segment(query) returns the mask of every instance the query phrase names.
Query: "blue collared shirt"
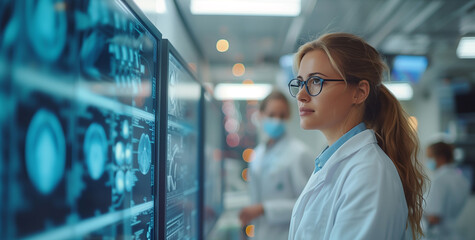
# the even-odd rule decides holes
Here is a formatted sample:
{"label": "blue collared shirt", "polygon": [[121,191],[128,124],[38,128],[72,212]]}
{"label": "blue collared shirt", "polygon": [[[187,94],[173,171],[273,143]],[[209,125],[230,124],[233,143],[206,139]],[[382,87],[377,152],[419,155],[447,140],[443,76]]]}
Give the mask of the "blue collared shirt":
{"label": "blue collared shirt", "polygon": [[356,126],[349,131],[337,140],[334,144],[329,147],[327,146],[320,155],[316,158],[315,163],[315,169],[314,173],[315,173],[321,169],[322,169],[325,164],[332,155],[348,140],[352,137],[365,130],[366,130],[366,126],[364,122],[362,122]]}

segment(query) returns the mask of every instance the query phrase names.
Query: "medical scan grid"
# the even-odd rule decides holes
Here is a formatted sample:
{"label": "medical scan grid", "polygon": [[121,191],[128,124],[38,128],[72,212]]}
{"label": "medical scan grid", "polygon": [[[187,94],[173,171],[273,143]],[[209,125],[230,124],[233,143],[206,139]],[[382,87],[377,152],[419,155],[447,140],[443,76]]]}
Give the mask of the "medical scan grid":
{"label": "medical scan grid", "polygon": [[201,86],[194,78],[181,58],[171,44],[165,39],[163,42],[163,60],[168,59],[167,73],[161,72],[168,79],[167,104],[167,128],[166,143],[167,147],[165,175],[165,222],[164,239],[170,240],[181,239],[201,239],[200,224],[200,190],[199,177],[200,166],[199,145],[200,102],[202,97]]}
{"label": "medical scan grid", "polygon": [[157,106],[156,92],[161,34],[138,18],[136,12],[129,9],[131,2],[114,0],[66,1],[37,0],[33,1],[3,1],[0,5],[1,20],[0,59],[0,99],[5,105],[5,110],[0,113],[0,141],[9,142],[9,148],[0,147],[0,204],[2,208],[0,220],[0,239],[101,239],[105,238],[134,239],[154,239],[157,234],[155,227],[156,170]]}

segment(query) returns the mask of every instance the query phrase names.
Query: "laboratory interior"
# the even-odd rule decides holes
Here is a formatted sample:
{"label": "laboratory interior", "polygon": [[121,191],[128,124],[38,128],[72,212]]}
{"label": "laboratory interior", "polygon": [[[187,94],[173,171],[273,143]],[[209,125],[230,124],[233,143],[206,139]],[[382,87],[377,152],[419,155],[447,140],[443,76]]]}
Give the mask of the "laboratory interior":
{"label": "laboratory interior", "polygon": [[[303,130],[302,121],[309,113],[298,109],[304,95],[311,99],[319,99],[312,95],[308,75],[299,76],[299,47],[324,35],[343,32],[358,36],[375,49],[388,67],[382,75],[382,84],[397,100],[407,114],[403,120],[417,136],[418,147],[408,164],[414,164],[426,178],[421,193],[421,239],[475,239],[475,28],[475,1],[462,0],[100,0],[0,0],[0,239],[116,239],[217,240],[338,239],[325,222],[313,222],[329,232],[305,236],[305,226],[298,226],[299,212],[292,209],[308,180],[329,168],[315,162],[330,144],[325,135],[317,129]],[[318,77],[322,95],[333,85]],[[312,208],[299,214],[316,214],[316,219],[326,218]],[[403,228],[404,239],[411,239],[410,229]],[[356,215],[347,217],[365,222]],[[402,144],[392,149],[406,149]],[[296,83],[298,94],[291,90]],[[268,95],[274,97],[262,104]],[[271,105],[277,113],[269,113]]]}

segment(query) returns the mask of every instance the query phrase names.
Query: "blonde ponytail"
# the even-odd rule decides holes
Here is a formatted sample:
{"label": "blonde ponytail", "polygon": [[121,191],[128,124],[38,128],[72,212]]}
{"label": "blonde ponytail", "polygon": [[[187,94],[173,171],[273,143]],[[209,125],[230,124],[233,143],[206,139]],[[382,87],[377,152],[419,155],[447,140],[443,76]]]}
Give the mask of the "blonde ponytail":
{"label": "blonde ponytail", "polygon": [[422,229],[420,224],[422,217],[423,190],[425,177],[422,166],[417,159],[417,154],[419,150],[419,146],[417,134],[410,124],[408,119],[408,115],[402,108],[398,101],[383,84],[379,88],[378,100],[379,112],[374,121],[368,122],[368,127],[372,128],[378,137],[378,144],[393,162],[397,169],[403,185],[405,196],[409,211],[408,215],[409,225],[412,231],[413,239],[417,239],[423,235]]}

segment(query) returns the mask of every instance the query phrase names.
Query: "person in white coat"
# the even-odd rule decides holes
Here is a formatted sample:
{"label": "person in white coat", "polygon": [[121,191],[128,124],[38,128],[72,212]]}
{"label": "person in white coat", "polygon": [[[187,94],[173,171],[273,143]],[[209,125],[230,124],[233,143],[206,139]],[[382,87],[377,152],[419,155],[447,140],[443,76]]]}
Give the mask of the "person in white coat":
{"label": "person in white coat", "polygon": [[329,146],[315,159],[315,170],[296,203],[293,210],[288,240],[324,239],[343,240],[350,239],[374,240],[387,239],[404,239],[407,231],[416,239],[422,235],[421,224],[424,181],[426,177],[417,158],[418,141],[416,133],[409,123],[408,117],[397,100],[381,82],[387,67],[378,52],[361,38],[348,33],[331,33],[323,36],[300,47],[295,60],[299,75],[288,83],[290,93],[298,100],[300,124],[303,129],[320,130],[326,137]]}
{"label": "person in white coat", "polygon": [[455,230],[455,224],[470,195],[470,183],[455,166],[453,163],[453,147],[443,142],[439,142],[431,144],[427,147],[426,154],[428,158],[427,164],[428,168],[434,172],[431,182],[431,186],[427,194],[424,212],[424,217],[427,222],[428,226],[426,231],[427,239],[456,240],[461,238]]}
{"label": "person in white coat", "polygon": [[285,129],[285,122],[289,119],[290,113],[289,104],[284,94],[275,90],[270,94],[261,102],[259,116],[264,133],[267,135],[266,141],[256,147],[251,159],[248,173],[249,179],[248,185],[250,190],[251,205],[244,208],[240,213],[240,217],[243,227],[249,224],[254,224],[254,237],[251,239],[260,240],[282,240],[287,239],[292,209],[313,170],[313,164],[312,157],[304,146],[305,144],[288,135]]}

